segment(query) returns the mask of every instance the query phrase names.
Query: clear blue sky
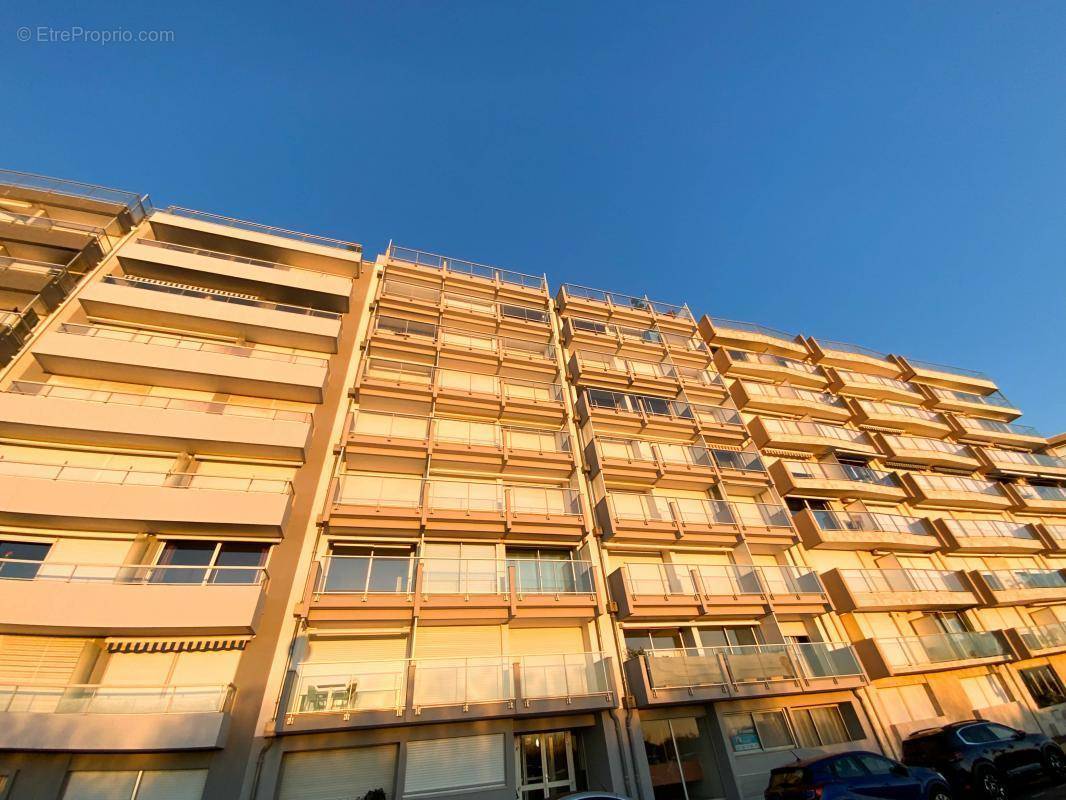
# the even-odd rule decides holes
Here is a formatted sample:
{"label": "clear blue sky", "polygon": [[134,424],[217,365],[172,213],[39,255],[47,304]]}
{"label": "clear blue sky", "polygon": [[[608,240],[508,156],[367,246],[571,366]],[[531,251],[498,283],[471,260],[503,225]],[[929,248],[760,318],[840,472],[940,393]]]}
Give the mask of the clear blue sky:
{"label": "clear blue sky", "polygon": [[[357,240],[376,253],[388,240],[566,280],[688,303],[693,309],[988,371],[1028,413],[1025,420],[1051,433],[1066,428],[1066,364],[1063,334],[1066,299],[1066,4],[1059,2],[782,2],[770,3],[387,2],[248,4],[216,2],[189,11],[180,3],[5,5],[0,32],[4,120],[0,130],[4,166],[149,192],[158,204],[174,203]],[[170,44],[69,44],[16,40],[19,26],[75,27],[171,30]]]}

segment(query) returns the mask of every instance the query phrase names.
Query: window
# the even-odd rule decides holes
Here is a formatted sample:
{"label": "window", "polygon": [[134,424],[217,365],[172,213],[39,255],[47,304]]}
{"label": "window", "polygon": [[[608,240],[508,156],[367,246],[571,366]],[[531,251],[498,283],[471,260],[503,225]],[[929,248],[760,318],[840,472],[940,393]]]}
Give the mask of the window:
{"label": "window", "polygon": [[845,720],[843,710],[846,705],[849,716],[854,713],[848,704],[823,706],[792,709],[790,716],[801,747],[816,747],[852,741],[862,737],[853,736]]}
{"label": "window", "polygon": [[795,741],[783,710],[775,710],[726,715],[724,719],[727,736],[734,752],[742,752],[760,750],[769,750],[786,747],[796,747]]}
{"label": "window", "polygon": [[991,728],[985,724],[977,724],[960,729],[957,734],[961,740],[968,744],[980,744],[993,742],[998,740],[998,738]]}
{"label": "window", "polygon": [[696,800],[700,798],[721,797],[723,793],[712,753],[708,748],[709,738],[696,719],[687,717],[664,720],[654,720],[643,723],[644,743],[655,800]]}
{"label": "window", "polygon": [[1013,702],[1013,698],[999,676],[994,674],[978,676],[960,679],[960,682],[969,700],[972,709],[977,710]]}
{"label": "window", "polygon": [[12,579],[31,580],[36,576],[39,569],[39,562],[43,562],[52,545],[45,543],[36,543],[16,541],[0,541],[0,579]]}
{"label": "window", "polygon": [[62,796],[63,800],[201,800],[207,774],[207,770],[168,770],[164,771],[75,771],[68,774],[66,785]]}
{"label": "window", "polygon": [[831,764],[831,769],[834,776],[843,779],[859,778],[867,774],[863,767],[855,756],[844,756],[834,760]]}
{"label": "window", "polygon": [[940,711],[926,684],[914,684],[910,685],[877,689],[878,693],[891,723],[896,724],[929,719],[940,716]]}
{"label": "window", "polygon": [[1038,707],[1043,708],[1066,702],[1066,690],[1058,677],[1050,666],[1045,665],[1034,668],[1019,671],[1023,681]]}
{"label": "window", "polygon": [[698,632],[700,644],[707,647],[744,646],[752,646],[760,644],[761,635],[758,629],[750,627],[729,627],[727,628],[701,628]]}
{"label": "window", "polygon": [[666,629],[657,630],[628,630],[624,633],[628,656],[632,657],[650,650],[672,650],[684,647],[679,631]]}
{"label": "window", "polygon": [[263,543],[191,541],[169,541],[165,543],[157,561],[158,567],[173,567],[169,569],[157,569],[152,576],[152,583],[197,583],[240,584],[257,583],[261,578],[261,572],[258,568],[265,564],[269,545]]}
{"label": "window", "polygon": [[881,756],[873,754],[861,754],[856,756],[864,768],[872,775],[886,775],[891,774],[896,765],[891,761]]}

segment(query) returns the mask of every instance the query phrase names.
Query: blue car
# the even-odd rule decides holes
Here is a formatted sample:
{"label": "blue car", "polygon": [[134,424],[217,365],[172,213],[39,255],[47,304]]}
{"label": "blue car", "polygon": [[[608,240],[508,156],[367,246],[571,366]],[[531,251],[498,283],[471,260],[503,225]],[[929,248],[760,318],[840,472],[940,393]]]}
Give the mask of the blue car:
{"label": "blue car", "polygon": [[909,767],[873,752],[853,751],[804,759],[771,770],[769,785],[764,794],[764,800],[951,800],[948,782],[938,771],[922,767]]}

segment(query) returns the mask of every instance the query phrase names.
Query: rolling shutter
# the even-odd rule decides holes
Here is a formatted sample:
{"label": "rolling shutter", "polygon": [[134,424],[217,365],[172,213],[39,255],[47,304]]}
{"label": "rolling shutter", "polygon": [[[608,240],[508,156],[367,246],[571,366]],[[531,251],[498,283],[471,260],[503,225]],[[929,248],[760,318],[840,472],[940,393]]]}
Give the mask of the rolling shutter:
{"label": "rolling shutter", "polygon": [[144,771],[135,800],[198,800],[202,797],[208,770],[166,770],[164,771]]}
{"label": "rolling shutter", "polygon": [[374,789],[382,789],[389,800],[394,797],[394,776],[396,767],[398,744],[381,746],[286,753],[283,760],[278,800],[348,800],[362,797]]}
{"label": "rolling shutter", "polygon": [[320,638],[311,640],[308,661],[316,663],[381,661],[388,660],[402,660],[406,658],[407,648],[407,639],[403,636],[379,637],[358,637],[330,639]]}
{"label": "rolling shutter", "polygon": [[509,639],[509,654],[516,656],[574,653],[583,653],[587,649],[584,644],[583,628],[578,626],[568,627],[532,628],[510,629],[508,633]]}
{"label": "rolling shutter", "polygon": [[419,627],[416,635],[415,654],[417,658],[438,658],[488,656],[502,655],[502,627],[494,625],[470,626],[450,626],[437,626]]}
{"label": "rolling shutter", "polygon": [[80,660],[87,647],[91,647],[91,640],[72,638],[0,635],[0,683],[31,683],[61,685],[80,682],[75,674]]}
{"label": "rolling shutter", "polygon": [[404,798],[439,792],[480,789],[505,786],[505,743],[503,733],[477,736],[409,742],[407,746]]}

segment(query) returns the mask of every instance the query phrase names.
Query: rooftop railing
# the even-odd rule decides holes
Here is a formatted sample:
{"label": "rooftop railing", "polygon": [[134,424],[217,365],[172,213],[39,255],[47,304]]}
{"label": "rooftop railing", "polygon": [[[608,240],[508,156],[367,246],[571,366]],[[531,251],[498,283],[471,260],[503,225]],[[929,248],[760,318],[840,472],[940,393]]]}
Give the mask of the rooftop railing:
{"label": "rooftop railing", "polygon": [[990,589],[996,591],[1042,589],[1054,589],[1059,590],[1066,589],[1066,578],[1059,569],[1026,569],[1009,570],[982,570],[978,571]]}
{"label": "rooftop railing", "polygon": [[52,464],[0,459],[0,475],[59,481],[72,481],[124,485],[148,486],[181,489],[203,489],[224,491],[278,493],[291,494],[293,490],[288,480],[249,477],[217,476],[196,473],[152,471],[63,464]]}
{"label": "rooftop railing", "polygon": [[167,335],[114,328],[104,326],[63,323],[59,326],[59,332],[75,335],[188,350],[217,353],[242,357],[269,360],[278,362],[328,367],[328,359],[291,353],[272,351],[250,346],[243,346],[188,337]]}
{"label": "rooftop railing", "polygon": [[753,323],[739,321],[716,317],[708,317],[715,328],[751,333],[763,336],[782,340],[789,343],[795,343],[795,337],[779,330]]}
{"label": "rooftop railing", "polygon": [[232,401],[221,402],[154,395],[145,395],[90,389],[29,381],[13,381],[6,391],[15,394],[90,402],[136,406],[161,409],[300,422],[312,424],[313,415],[308,412],[247,405]]}
{"label": "rooftop railing", "polygon": [[392,260],[447,271],[521,287],[547,291],[547,283],[546,276],[535,276],[472,262],[390,244],[386,255]]}
{"label": "rooftop railing", "polygon": [[927,537],[932,544],[938,540],[928,526],[925,518],[875,512],[853,512],[813,509],[811,513],[822,531],[854,531],[894,533]]}
{"label": "rooftop railing", "polygon": [[728,349],[728,354],[733,361],[761,364],[780,367],[795,371],[800,371],[815,375],[822,374],[817,366],[799,360],[768,353],[760,353],[730,349]]}
{"label": "rooftop railing", "polygon": [[919,636],[888,638],[880,638],[876,640],[889,665],[896,667],[921,667],[934,664],[1009,656],[1010,652],[1005,642],[992,632],[956,632]]}
{"label": "rooftop railing", "polygon": [[234,690],[233,685],[172,685],[158,686],[79,684],[63,685],[24,684],[0,683],[0,713],[97,714],[105,715],[219,713],[226,710]]}
{"label": "rooftop railing", "polygon": [[0,196],[10,196],[15,193],[9,187],[20,187],[59,196],[78,197],[126,206],[134,215],[134,222],[139,221],[151,207],[147,196],[135,193],[86,183],[23,172],[7,170],[0,170]]}
{"label": "rooftop railing", "polygon": [[858,593],[893,593],[946,592],[970,594],[970,589],[964,582],[959,573],[954,571],[921,569],[841,569],[839,573],[851,591]]}
{"label": "rooftop railing", "polygon": [[271,236],[279,237],[307,244],[361,253],[363,248],[360,244],[323,236],[309,234],[206,212],[189,209],[177,206],[170,206],[164,211],[168,214]]}
{"label": "rooftop railing", "polygon": [[878,351],[862,346],[850,343],[832,340],[824,340],[820,339],[816,340],[823,350],[829,350],[863,356],[887,362],[888,356]]}
{"label": "rooftop railing", "polygon": [[133,585],[259,585],[267,582],[267,574],[265,568],[250,566],[197,566],[150,564],[92,564],[5,558],[0,558],[0,580],[49,581],[68,583],[95,583]]}
{"label": "rooftop railing", "polygon": [[229,294],[175,284],[143,279],[110,275],[103,277],[103,283],[153,291],[244,306],[329,319],[340,319],[341,315],[334,312],[320,310],[307,307],[261,300],[256,298]]}
{"label": "rooftop railing", "polygon": [[850,644],[834,642],[811,642],[733,646],[698,647],[645,650],[638,656],[645,661],[651,688],[661,690],[675,688],[724,687],[729,691],[740,689],[746,685],[788,682],[801,682],[829,678],[862,678],[864,673]]}
{"label": "rooftop railing", "polygon": [[875,470],[868,467],[845,464],[814,462],[788,461],[782,461],[789,473],[792,477],[804,480],[850,481],[897,488],[894,473]]}

